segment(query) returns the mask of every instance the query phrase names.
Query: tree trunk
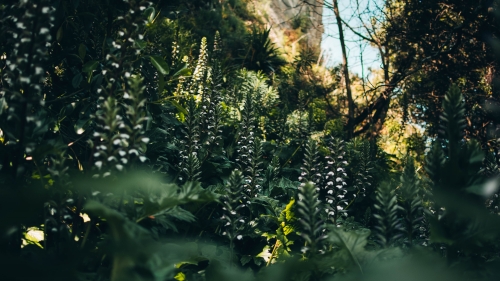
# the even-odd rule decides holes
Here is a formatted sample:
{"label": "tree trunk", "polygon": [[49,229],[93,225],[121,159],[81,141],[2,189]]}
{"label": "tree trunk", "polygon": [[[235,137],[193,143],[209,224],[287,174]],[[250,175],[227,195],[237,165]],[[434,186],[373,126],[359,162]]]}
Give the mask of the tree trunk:
{"label": "tree trunk", "polygon": [[342,55],[343,63],[342,61],[343,72],[346,90],[347,95],[348,107],[348,120],[346,128],[347,130],[347,138],[350,139],[353,137],[354,129],[354,112],[355,106],[350,86],[350,80],[349,76],[347,56],[341,18],[338,7],[338,0],[333,0],[333,7],[338,27],[339,32],[339,36],[341,47]]}

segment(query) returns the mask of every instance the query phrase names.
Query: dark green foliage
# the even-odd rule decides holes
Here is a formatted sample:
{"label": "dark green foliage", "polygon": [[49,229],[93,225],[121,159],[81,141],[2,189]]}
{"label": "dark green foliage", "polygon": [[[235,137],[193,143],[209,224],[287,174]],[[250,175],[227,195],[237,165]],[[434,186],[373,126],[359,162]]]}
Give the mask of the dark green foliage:
{"label": "dark green foliage", "polygon": [[241,172],[235,169],[231,174],[225,188],[225,194],[222,199],[221,202],[223,206],[224,214],[222,217],[222,221],[224,225],[224,230],[223,235],[227,236],[231,243],[231,248],[233,248],[234,239],[240,240],[244,237],[242,232],[247,225],[249,219],[244,215],[243,209],[248,207],[250,198],[245,194],[244,187],[244,178]]}
{"label": "dark green foliage", "polygon": [[317,188],[311,181],[300,186],[298,190],[297,211],[300,217],[298,219],[301,225],[300,234],[304,239],[306,243],[305,244],[301,251],[309,255],[316,255],[321,248],[321,244],[325,237],[323,232],[324,228],[323,222],[320,217],[320,202],[318,199]]}
{"label": "dark green foliage", "polygon": [[421,196],[419,190],[421,184],[415,171],[414,160],[412,157],[408,157],[400,181],[401,181],[401,185],[399,189],[399,195],[401,199],[400,205],[402,210],[403,218],[403,229],[405,233],[405,242],[411,245],[415,244],[420,238],[423,216],[423,210]]}
{"label": "dark green foliage", "polygon": [[495,146],[483,147],[464,128],[472,115],[458,86],[452,86],[444,97],[440,137],[433,139],[422,133],[422,142],[435,141],[425,159],[425,174],[418,167],[422,164],[409,157],[405,161],[381,152],[375,139],[342,139],[342,102],[334,106],[328,102],[338,81],[325,85],[312,67],[317,62],[313,51],[303,50],[294,63],[283,63],[269,37],[269,29],[248,31],[239,17],[250,21],[254,17],[246,10],[248,1],[160,1],[108,0],[19,1],[0,5],[0,128],[0,262],[5,280],[238,280],[378,280],[382,277],[397,280],[443,280],[453,277],[474,280],[496,280],[500,261],[498,203],[498,178],[498,166]]}
{"label": "dark green foliage", "polygon": [[345,148],[344,143],[341,139],[331,137],[326,143],[329,153],[325,158],[324,179],[324,191],[322,191],[323,197],[329,218],[333,221],[334,225],[339,219],[342,215],[347,216],[345,209],[348,203],[347,177],[347,165]]}
{"label": "dark green foliage", "polygon": [[397,201],[397,197],[394,188],[394,186],[389,183],[383,183],[377,188],[376,195],[376,201],[374,208],[376,212],[373,215],[376,220],[375,229],[377,230],[376,234],[377,242],[383,247],[387,247],[393,245],[402,234],[402,225],[398,215],[400,208]]}
{"label": "dark green foliage", "polygon": [[349,153],[347,156],[349,164],[348,166],[348,170],[352,176],[350,178],[350,189],[353,193],[353,200],[359,200],[366,196],[367,193],[371,193],[375,187],[373,173],[375,172],[374,168],[375,164],[373,160],[373,154],[371,145],[369,141],[358,139],[354,139],[347,144]]}
{"label": "dark green foliage", "polygon": [[[481,174],[488,177],[492,177],[498,175],[499,171],[499,167],[495,160],[495,156],[491,153],[487,153],[485,157],[483,164],[483,168],[481,170]],[[493,213],[498,214],[499,214],[500,210],[499,211],[500,205],[500,197],[498,192],[492,192],[495,193],[491,195],[488,199],[486,203],[487,208]]]}
{"label": "dark green foliage", "polygon": [[199,120],[199,112],[193,97],[189,97],[187,103],[187,115],[185,116],[184,138],[180,143],[184,145],[184,149],[182,149],[180,157],[182,161],[179,168],[182,176],[178,178],[180,182],[187,181],[198,181],[201,173],[200,168],[199,153],[201,144],[200,143]]}
{"label": "dark green foliage", "polygon": [[439,182],[440,178],[439,169],[440,166],[444,165],[445,161],[446,161],[444,153],[439,141],[435,141],[431,149],[427,155],[425,168],[431,180],[436,183]]}
{"label": "dark green foliage", "polygon": [[310,181],[316,184],[320,184],[322,177],[322,168],[320,165],[320,161],[317,141],[316,141],[311,138],[310,137],[304,147],[304,155],[303,164],[300,169],[301,169],[301,173],[299,179],[302,184],[304,184]]}
{"label": "dark green foliage", "polygon": [[461,138],[463,134],[463,130],[465,127],[465,109],[463,101],[463,97],[461,93],[460,88],[455,84],[453,84],[448,91],[444,98],[443,105],[443,112],[441,118],[442,122],[440,127],[444,134],[448,139],[450,141],[449,145],[452,146],[456,144]]}
{"label": "dark green foliage", "polygon": [[248,91],[245,96],[244,107],[241,113],[241,123],[238,129],[239,139],[237,145],[237,158],[236,160],[238,165],[242,170],[245,177],[244,190],[249,197],[254,197],[262,191],[262,166],[261,168],[262,160],[262,147],[260,139],[256,134],[256,127],[254,114],[255,110],[255,105],[252,97],[253,91]]}
{"label": "dark green foliage", "polygon": [[[445,131],[443,140],[436,140],[426,160],[427,164],[426,170],[432,180],[433,206],[433,215],[428,216],[430,227],[430,241],[445,244],[446,256],[450,262],[456,262],[461,258],[473,256],[475,250],[482,249],[487,252],[496,250],[487,247],[498,234],[488,226],[497,218],[488,213],[485,208],[485,199],[480,196],[492,196],[497,189],[493,188],[488,192],[483,192],[485,188],[493,183],[483,184],[479,178],[480,166],[483,160],[483,153],[475,140],[464,141],[461,137],[459,130],[465,122],[465,113],[463,109],[461,91],[456,87],[452,87],[447,93],[443,102],[444,114],[442,128],[450,128]],[[444,143],[447,154],[442,152],[443,148],[439,143]]]}
{"label": "dark green foliage", "polygon": [[279,71],[279,67],[283,66],[285,63],[283,59],[279,57],[278,50],[271,41],[269,37],[270,29],[261,30],[254,26],[251,33],[246,37],[246,45],[241,56],[242,66],[255,71],[260,70],[268,74]]}
{"label": "dark green foliage", "polygon": [[54,10],[49,1],[39,1],[39,3],[26,2],[14,4],[3,4],[1,25],[2,45],[2,52],[8,56],[3,65],[0,99],[0,110],[2,134],[5,138],[3,142],[6,150],[13,151],[8,153],[2,149],[0,168],[15,178],[21,177],[30,174],[31,165],[25,161],[24,155],[42,154],[46,152],[35,150],[38,145],[49,145],[44,137],[49,128],[49,123],[53,122],[47,115],[43,98],[44,76],[46,70],[50,64],[48,60],[49,46],[47,42],[53,42],[53,37],[50,31],[54,20]]}

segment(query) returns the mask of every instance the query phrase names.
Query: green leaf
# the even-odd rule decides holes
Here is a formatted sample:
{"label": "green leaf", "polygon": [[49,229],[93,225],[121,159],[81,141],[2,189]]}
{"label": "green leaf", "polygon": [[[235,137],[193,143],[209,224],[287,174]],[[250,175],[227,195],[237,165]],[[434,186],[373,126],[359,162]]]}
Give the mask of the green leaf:
{"label": "green leaf", "polygon": [[88,73],[94,71],[96,69],[97,69],[99,62],[95,60],[93,60],[84,64],[82,68],[82,71]]}
{"label": "green leaf", "polygon": [[[136,221],[140,221],[149,216],[157,214],[166,210],[183,204],[197,202],[208,202],[215,201],[216,199],[215,195],[211,192],[202,188],[199,183],[186,182],[183,186],[180,187],[175,184],[164,184],[158,183],[144,190],[146,196],[141,217]],[[191,217],[184,212],[179,211],[175,214],[185,221],[193,221],[195,217]]]}
{"label": "green leaf", "polygon": [[56,39],[59,43],[62,39],[63,33],[63,25],[61,25],[57,32],[56,37]]}
{"label": "green leaf", "polygon": [[497,192],[498,192],[500,186],[500,182],[498,178],[494,178],[489,180],[483,184],[479,184],[470,186],[471,187],[466,188],[466,191],[475,194],[488,198]]}
{"label": "green leaf", "polygon": [[136,47],[142,50],[147,46],[147,42],[143,40],[135,40],[134,43]]}
{"label": "green leaf", "polygon": [[183,64],[181,68],[180,68],[172,75],[171,80],[173,80],[183,76],[190,76],[192,73],[191,68],[190,70],[187,66],[187,64]]}
{"label": "green leaf", "polygon": [[252,256],[248,255],[243,255],[240,259],[241,265],[244,266],[249,262],[252,260]]}
{"label": "green leaf", "polygon": [[79,135],[84,133],[87,128],[88,128],[91,123],[92,118],[88,117],[85,119],[79,119],[74,126],[74,128],[75,132]]}
{"label": "green leaf", "polygon": [[72,85],[74,88],[78,88],[83,79],[83,77],[81,73],[79,73],[73,77],[72,81]]}
{"label": "green leaf", "polygon": [[154,7],[150,7],[146,9],[143,13],[147,18],[148,23],[153,23],[153,22],[155,18],[155,13],[156,15]]}
{"label": "green leaf", "polygon": [[443,225],[436,217],[432,216],[428,216],[428,220],[430,225],[430,241],[434,243],[443,243],[449,245],[453,245],[455,241],[452,239]]}
{"label": "green leaf", "polygon": [[164,227],[166,230],[171,229],[176,232],[178,232],[177,228],[176,223],[181,222],[185,222],[190,223],[196,221],[196,217],[188,211],[178,206],[170,208],[153,215],[155,221]]}
{"label": "green leaf", "polygon": [[184,114],[185,115],[186,115],[188,114],[187,110],[183,107],[177,102],[172,100],[169,100],[170,103],[176,107],[179,111],[180,112]]}
{"label": "green leaf", "polygon": [[363,271],[360,260],[365,253],[366,252],[365,247],[367,244],[367,239],[370,234],[370,230],[364,229],[353,231],[345,231],[344,228],[331,228],[331,231],[329,237],[331,243],[340,247],[345,253],[346,259],[350,260],[362,273]]}
{"label": "green leaf", "polygon": [[140,237],[149,237],[149,233],[147,230],[125,218],[122,214],[99,202],[90,200],[84,205],[84,210],[90,214],[104,218],[109,223],[112,236],[116,241],[124,242],[136,239]]}
{"label": "green leaf", "polygon": [[164,75],[168,75],[170,70],[168,65],[164,59],[162,57],[158,56],[150,56],[150,59],[154,67],[158,70],[160,74]]}
{"label": "green leaf", "polygon": [[43,231],[33,227],[29,228],[28,228],[24,238],[29,242],[34,244],[41,248],[43,248],[43,246],[39,243],[44,240],[44,233]]}
{"label": "green leaf", "polygon": [[86,53],[86,48],[84,44],[82,42],[79,46],[78,51],[79,55],[82,60],[84,60]]}

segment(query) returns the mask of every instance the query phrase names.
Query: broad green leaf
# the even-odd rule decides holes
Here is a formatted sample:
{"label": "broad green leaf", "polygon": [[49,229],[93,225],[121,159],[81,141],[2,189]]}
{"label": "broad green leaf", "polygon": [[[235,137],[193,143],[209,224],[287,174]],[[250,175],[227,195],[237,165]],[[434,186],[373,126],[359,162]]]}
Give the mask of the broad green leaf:
{"label": "broad green leaf", "polygon": [[160,74],[164,75],[168,75],[170,70],[168,65],[164,59],[160,56],[150,56],[150,59],[154,67],[158,70]]}
{"label": "broad green leaf", "polygon": [[148,7],[143,13],[147,18],[148,23],[153,23],[155,16],[155,11],[154,7]]}
{"label": "broad green leaf", "polygon": [[169,100],[170,103],[176,107],[179,111],[180,112],[184,114],[185,115],[186,115],[188,114],[187,110],[183,107],[177,102],[172,100]]}
{"label": "broad green leaf", "polygon": [[500,182],[498,178],[494,178],[489,180],[483,184],[474,185],[467,188],[466,189],[468,192],[482,196],[486,198],[490,197],[498,191],[500,187]]}
{"label": "broad green leaf", "polygon": [[[163,184],[161,183],[151,186],[143,191],[146,197],[144,201],[143,211],[138,221],[142,220],[146,217],[157,214],[166,210],[183,204],[197,202],[210,202],[216,200],[215,194],[207,190],[203,189],[199,183],[194,183],[188,182],[180,187],[175,184]],[[193,217],[186,216],[186,213],[177,213],[178,216],[182,216],[185,221],[191,221],[195,218]]]}
{"label": "broad green leaf", "polygon": [[44,233],[43,231],[32,227],[28,229],[25,235],[25,239],[31,243],[35,244],[36,245],[41,248],[43,248],[43,246],[39,243],[44,240]]}
{"label": "broad green leaf", "polygon": [[95,60],[93,60],[84,64],[82,68],[82,71],[88,73],[93,71],[98,68],[99,62]]}
{"label": "broad green leaf", "polygon": [[61,25],[57,32],[56,37],[56,39],[59,43],[62,39],[63,33],[63,25]]}
{"label": "broad green leaf", "polygon": [[360,260],[366,252],[365,247],[367,243],[367,239],[370,234],[370,230],[366,229],[349,231],[344,230],[344,228],[331,228],[331,232],[329,234],[329,239],[332,244],[336,245],[341,248],[344,252],[346,257],[345,258],[350,260],[362,273],[363,271]]}
{"label": "broad green leaf", "polygon": [[244,266],[249,262],[252,260],[252,256],[248,255],[243,255],[240,259],[241,265]]}
{"label": "broad green leaf", "polygon": [[87,128],[88,128],[91,123],[92,118],[88,117],[85,119],[80,119],[75,123],[74,128],[75,132],[79,135],[84,133]]}
{"label": "broad green leaf", "polygon": [[78,51],[79,55],[82,60],[84,60],[86,53],[86,48],[84,44],[82,42],[79,46]]}
{"label": "broad green leaf", "polygon": [[146,47],[147,43],[146,41],[142,40],[135,40],[134,42],[135,46],[142,50],[143,49]]}
{"label": "broad green leaf", "polygon": [[137,224],[132,222],[126,218],[120,213],[103,204],[96,201],[90,200],[85,204],[84,209],[87,213],[104,218],[109,223],[111,232],[113,239],[117,241],[126,242],[140,237],[149,236],[149,232]]}
{"label": "broad green leaf", "polygon": [[81,73],[79,73],[73,77],[72,81],[72,85],[74,88],[78,88],[83,79],[83,77]]}
{"label": "broad green leaf", "polygon": [[174,80],[180,78],[178,77],[186,76],[190,76],[192,73],[191,69],[187,67],[187,64],[185,64],[172,75],[171,80]]}

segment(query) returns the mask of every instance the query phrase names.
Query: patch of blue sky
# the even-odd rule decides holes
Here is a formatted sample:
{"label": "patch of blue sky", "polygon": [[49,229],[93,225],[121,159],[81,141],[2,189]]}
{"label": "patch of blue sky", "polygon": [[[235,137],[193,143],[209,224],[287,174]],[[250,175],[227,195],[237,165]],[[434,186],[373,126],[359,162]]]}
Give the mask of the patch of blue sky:
{"label": "patch of blue sky", "polygon": [[[379,69],[381,62],[378,50],[363,40],[343,24],[349,70],[353,73],[360,75],[364,74],[365,78],[369,73],[369,69]],[[324,32],[322,40],[322,47],[323,57],[327,66],[331,67],[342,63],[342,54],[337,23],[333,10],[331,0],[326,0],[323,12],[323,18]],[[357,13],[365,9],[357,10],[357,3],[364,8],[368,6],[371,10],[376,10],[375,4],[382,2],[379,0],[339,0],[339,9],[340,15],[344,21],[348,22],[351,27],[358,28],[362,25]],[[363,21],[368,22],[373,15],[361,12]],[[360,27],[361,34],[367,34]]]}

